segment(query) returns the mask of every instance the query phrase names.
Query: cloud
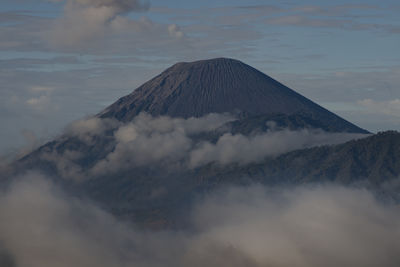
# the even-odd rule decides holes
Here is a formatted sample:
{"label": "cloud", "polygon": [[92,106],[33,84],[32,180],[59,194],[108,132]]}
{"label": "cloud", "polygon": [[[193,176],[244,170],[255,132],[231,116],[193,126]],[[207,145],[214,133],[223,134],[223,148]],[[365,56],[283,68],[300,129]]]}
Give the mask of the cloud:
{"label": "cloud", "polygon": [[47,180],[36,174],[31,174],[23,180],[14,184],[5,195],[1,195],[0,210],[4,216],[0,223],[0,238],[3,249],[8,256],[10,262],[15,262],[15,266],[23,267],[28,266],[36,267],[43,266],[65,267],[70,266],[123,266],[120,261],[117,249],[125,248],[117,243],[125,240],[122,235],[130,232],[124,230],[122,225],[116,222],[114,218],[90,204],[65,195]]}
{"label": "cloud", "polygon": [[[364,137],[368,135],[348,133],[329,133],[316,129],[306,129],[293,131],[286,129],[272,129],[267,132],[245,136],[241,134],[231,134],[229,128],[222,126],[227,122],[235,119],[229,115],[213,114],[200,118],[178,119],[164,116],[160,117],[155,117],[142,113],[131,122],[119,126],[114,133],[116,144],[114,149],[103,159],[96,163],[92,170],[93,175],[117,171],[135,166],[142,166],[150,164],[159,164],[163,166],[174,167],[194,168],[210,163],[216,163],[222,165],[234,163],[245,164],[262,161],[267,157],[276,156],[293,150],[322,145],[343,143],[350,140]],[[215,135],[215,141],[201,139],[201,134],[208,134]],[[95,118],[96,123],[101,123],[100,119]]]}
{"label": "cloud", "polygon": [[45,95],[41,95],[43,96],[35,97],[31,98],[26,101],[26,105],[27,104],[31,107],[38,110],[45,110],[46,107],[49,103],[50,105],[50,100],[49,96]]}
{"label": "cloud", "polygon": [[65,132],[66,136],[73,136],[77,137],[83,141],[87,143],[92,143],[94,137],[100,135],[105,134],[106,131],[115,129],[121,124],[117,121],[112,119],[102,119],[95,117],[90,117],[84,119],[78,120],[71,123],[66,127]]}
{"label": "cloud", "polygon": [[278,16],[270,17],[265,19],[264,22],[271,25],[291,26],[308,27],[327,28],[362,31],[378,31],[395,34],[398,33],[399,27],[396,25],[385,23],[368,23],[361,18],[368,18],[371,16],[379,17],[382,15],[378,15],[382,9],[382,7],[370,5],[350,5],[322,6],[297,6],[283,10]]}
{"label": "cloud", "polygon": [[53,93],[54,89],[53,87],[39,86],[34,86],[29,88],[28,87],[29,94],[30,92],[33,96],[29,98],[25,101],[25,104],[33,110],[41,112],[48,111],[51,109],[57,109],[57,105],[56,104],[52,102],[51,95]]}
{"label": "cloud", "polygon": [[[88,151],[82,153],[88,146],[93,148],[96,144],[96,140],[103,138],[107,139],[109,133],[107,133],[119,128],[120,124],[118,121],[110,119],[101,119],[94,117],[90,117],[84,119],[78,120],[71,123],[66,127],[63,134],[58,137],[58,143],[53,147],[42,150],[39,156],[40,159],[52,164],[57,171],[57,174],[61,177],[68,179],[82,180],[83,179],[88,178],[86,169],[81,164],[81,160],[88,156]],[[105,145],[102,149],[107,150]]]}
{"label": "cloud", "polygon": [[187,157],[194,143],[192,136],[196,134],[208,132],[217,128],[227,122],[233,120],[233,117],[227,114],[212,114],[199,118],[180,119],[163,116],[159,117],[153,117],[145,113],[136,116],[132,122],[121,126],[115,131],[114,136],[117,143],[115,149],[93,167],[93,173],[100,173],[113,171],[131,166],[140,166],[148,164],[154,164],[166,162],[176,164],[183,159]]}
{"label": "cloud", "polygon": [[236,188],[219,192],[205,201],[195,213],[195,221],[200,229],[207,229],[202,238],[210,242],[232,246],[261,266],[395,266],[400,263],[400,258],[397,252],[400,244],[397,240],[399,236],[400,224],[394,221],[399,219],[398,207],[392,206],[384,206],[377,201],[371,193],[362,189],[353,189],[336,186],[317,186],[301,187],[279,191],[271,190],[255,186],[247,188]]}
{"label": "cloud", "polygon": [[25,140],[25,146],[21,147],[17,153],[17,158],[18,158],[31,152],[35,149],[41,145],[41,143],[34,132],[26,129],[23,129],[21,132]]}
{"label": "cloud", "polygon": [[[153,164],[159,167],[163,166],[169,168],[182,167],[186,165],[185,160],[188,156],[199,135],[212,132],[226,130],[224,127],[217,129],[227,122],[235,119],[230,114],[212,114],[199,118],[180,119],[163,116],[153,117],[145,113],[141,113],[131,122],[124,124],[114,119],[103,119],[96,117],[90,117],[73,122],[66,127],[63,134],[57,138],[55,143],[46,146],[40,152],[39,159],[52,164],[58,175],[64,178],[81,180],[93,176],[107,174],[128,168]],[[96,146],[101,146],[101,150],[94,154],[90,154],[96,150]],[[89,165],[82,166],[86,161],[90,161]]]}
{"label": "cloud", "polygon": [[130,122],[123,123],[114,119],[91,117],[73,122],[65,128],[64,133],[53,142],[45,145],[35,157],[39,160],[50,163],[49,170],[55,170],[58,175],[67,179],[75,179],[79,180],[104,175],[108,175],[134,168],[151,166],[164,171],[169,170],[173,171],[191,169],[212,163],[218,165],[238,164],[242,165],[261,162],[269,157],[275,157],[291,151],[315,146],[339,144],[352,140],[366,137],[369,135],[354,133],[331,133],[318,129],[306,129],[292,130],[276,127],[274,122],[267,122],[269,130],[265,132],[254,132],[248,135],[232,134],[228,122],[236,120],[234,116],[227,114],[210,114],[204,117],[183,119],[164,116],[154,117],[146,113],[141,113]]}
{"label": "cloud", "polygon": [[275,18],[267,19],[267,23],[271,24],[280,25],[302,26],[305,27],[319,27],[340,28],[344,28],[353,27],[354,22],[352,20],[324,19],[309,18],[309,17],[302,15],[286,15]]}
{"label": "cloud", "polygon": [[316,129],[306,129],[293,131],[284,129],[282,130],[272,130],[268,132],[251,136],[246,136],[239,134],[234,135],[227,133],[221,136],[215,144],[208,142],[202,143],[192,150],[190,156],[190,166],[195,167],[212,162],[216,162],[220,164],[238,163],[243,164],[262,161],[265,157],[272,156],[276,156],[293,150],[316,146],[342,143],[354,139],[366,137],[367,135],[363,134],[341,133],[329,133]]}
{"label": "cloud", "polygon": [[77,181],[87,178],[86,172],[82,166],[77,163],[84,155],[81,152],[73,150],[68,150],[68,149],[62,152],[52,151],[41,154],[40,159],[48,162],[53,164],[56,169],[59,176],[65,179],[73,179]]}
{"label": "cloud", "polygon": [[396,117],[400,117],[400,99],[397,98],[395,99],[384,101],[378,101],[371,99],[365,99],[358,101],[357,100],[357,104],[364,108],[365,108],[367,113],[375,113],[388,115]]}
{"label": "cloud", "polygon": [[174,24],[170,24],[168,27],[168,31],[171,36],[178,38],[182,38],[184,34],[181,30],[178,25]]}
{"label": "cloud", "polygon": [[54,91],[54,88],[53,87],[39,86],[34,86],[30,88],[31,91],[35,93],[50,93]]}
{"label": "cloud", "polygon": [[396,33],[396,27],[390,25],[386,25],[367,23],[359,23],[353,19],[345,18],[328,18],[310,17],[307,15],[285,15],[278,17],[270,18],[266,20],[267,24],[275,25],[290,26],[309,27],[328,28],[351,30],[369,30],[371,31],[376,30],[380,30],[386,32]]}
{"label": "cloud", "polygon": [[0,263],[7,267],[41,267],[45,266],[62,267],[73,266],[80,267],[137,266],[150,267],[173,266],[177,267],[184,266],[248,266],[252,267],[271,266],[290,267],[342,266],[347,267],[397,266],[400,262],[399,250],[400,220],[398,207],[381,204],[369,191],[335,186],[312,186],[287,189],[267,188],[260,186],[225,188],[212,192],[192,208],[192,230],[143,231],[121,221],[99,208],[89,201],[68,195],[41,175],[32,173],[24,177],[18,177],[6,192],[0,193],[0,212],[2,216],[0,223]]}
{"label": "cloud", "polygon": [[[56,17],[50,17],[35,13],[25,14],[18,11],[3,13],[5,20],[0,26],[0,44],[0,49],[4,51],[11,51],[27,52],[16,58],[0,60],[0,68],[9,68],[11,63],[17,69],[29,69],[36,73],[39,68],[54,72],[68,68],[73,70],[85,68],[98,68],[100,65],[88,64],[92,57],[82,58],[82,55],[116,56],[127,55],[143,55],[144,50],[150,50],[145,54],[159,57],[170,62],[172,58],[176,58],[176,53],[181,54],[186,38],[180,38],[180,31],[183,35],[184,29],[177,28],[175,34],[171,35],[167,27],[175,23],[162,23],[154,21],[144,14],[130,16],[130,12],[145,12],[148,8],[148,2],[142,1],[124,0],[110,1],[109,5],[100,3],[109,1],[95,1],[85,4],[75,0],[59,1],[63,8],[63,13]],[[125,8],[123,3],[138,3],[133,9]],[[38,53],[46,58],[29,59],[32,54],[37,57]],[[51,9],[54,4],[47,4]],[[66,53],[58,56],[58,52]],[[55,56],[54,61],[50,58]],[[175,57],[169,54],[174,53]],[[64,54],[66,58],[62,58]]]}
{"label": "cloud", "polygon": [[63,17],[58,20],[57,21],[53,30],[53,41],[56,45],[67,46],[65,47],[79,45],[86,42],[90,42],[98,38],[103,36],[111,31],[112,33],[114,23],[118,24],[121,15],[135,11],[143,11],[148,9],[149,5],[148,3],[144,3],[139,0],[68,0],[65,5]]}

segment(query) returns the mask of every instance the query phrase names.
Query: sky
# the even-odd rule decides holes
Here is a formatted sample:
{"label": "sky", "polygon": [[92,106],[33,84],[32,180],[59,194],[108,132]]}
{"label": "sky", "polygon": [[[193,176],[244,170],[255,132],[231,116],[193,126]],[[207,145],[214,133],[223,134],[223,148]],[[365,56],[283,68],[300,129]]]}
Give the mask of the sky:
{"label": "sky", "polygon": [[0,155],[15,153],[22,146],[33,146],[54,138],[72,121],[95,114],[176,62],[219,57],[228,57],[238,59],[256,68],[323,106],[361,127],[373,132],[392,129],[400,130],[400,25],[400,3],[394,0],[322,1],[244,1],[234,0],[174,1],[151,0],[2,0],[0,14]]}

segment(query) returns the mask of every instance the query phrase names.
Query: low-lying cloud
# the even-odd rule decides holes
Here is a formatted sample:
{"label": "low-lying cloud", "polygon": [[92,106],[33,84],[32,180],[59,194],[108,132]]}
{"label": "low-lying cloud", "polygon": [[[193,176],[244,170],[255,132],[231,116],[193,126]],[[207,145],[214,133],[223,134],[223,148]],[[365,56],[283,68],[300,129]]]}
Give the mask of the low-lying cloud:
{"label": "low-lying cloud", "polygon": [[[272,128],[268,131],[247,136],[240,134],[231,134],[225,123],[235,119],[229,115],[213,114],[200,118],[178,119],[164,116],[158,117],[153,117],[147,114],[140,114],[132,122],[122,125],[115,131],[114,136],[117,144],[114,150],[104,159],[98,162],[92,171],[96,173],[100,173],[118,170],[129,167],[150,164],[165,163],[176,166],[194,168],[213,162],[222,165],[234,163],[245,164],[259,162],[268,157],[276,156],[293,150],[322,145],[342,143],[353,139],[365,137],[367,135],[350,133],[328,133],[318,129],[307,129],[293,130]],[[197,139],[198,135],[212,132],[216,135],[217,141]]]}
{"label": "low-lying cloud", "polygon": [[381,203],[367,190],[325,185],[281,189],[258,186],[225,188],[211,193],[196,204],[192,211],[192,230],[158,232],[138,229],[117,219],[88,201],[69,196],[39,174],[30,174],[18,180],[6,191],[0,194],[0,263],[5,267],[64,267],[141,266],[145,267],[166,266],[220,266],[272,266],[289,267],[340,266],[363,267],[374,266],[397,267],[400,263],[400,213],[398,207]]}
{"label": "low-lying cloud", "polygon": [[89,118],[78,120],[68,125],[65,130],[65,134],[68,136],[72,136],[77,137],[81,140],[88,144],[93,143],[94,136],[104,135],[108,130],[112,130],[119,127],[122,124],[117,121],[112,119],[102,119],[95,117],[89,117]]}
{"label": "low-lying cloud", "polygon": [[[222,166],[229,164],[238,164],[242,165],[260,162],[269,157],[275,157],[294,150],[323,145],[329,145],[343,143],[350,140],[366,137],[368,135],[353,133],[331,133],[318,129],[307,129],[292,130],[285,128],[277,128],[275,122],[267,122],[269,130],[265,132],[255,132],[249,135],[245,135],[238,133],[232,134],[229,122],[237,119],[229,114],[210,114],[204,117],[183,119],[164,116],[153,117],[145,112],[135,117],[131,122],[123,123],[114,119],[104,119],[92,117],[74,122],[67,127],[63,136],[59,138],[56,147],[65,147],[60,150],[55,148],[43,151],[40,155],[41,159],[54,163],[59,175],[76,179],[89,176],[106,175],[131,168],[151,165],[158,168],[167,168],[172,170],[197,168],[207,164],[215,164]],[[97,147],[101,147],[102,157],[96,158],[98,154],[84,154]],[[78,163],[87,156],[93,165],[83,167]],[[70,140],[80,140],[81,144]]]}
{"label": "low-lying cloud", "polygon": [[202,227],[207,229],[205,239],[212,240],[216,243],[230,244],[262,266],[394,266],[400,262],[400,258],[397,254],[400,248],[399,236],[400,224],[391,220],[398,220],[400,215],[398,207],[380,205],[369,191],[358,189],[353,189],[336,186],[323,186],[319,185],[274,191],[262,187],[236,188],[225,191],[206,200],[195,213],[195,221]]}
{"label": "low-lying cloud", "polygon": [[153,117],[144,113],[138,116],[130,123],[125,124],[121,126],[115,131],[114,136],[117,143],[115,148],[105,159],[98,162],[93,168],[92,172],[96,174],[98,173],[109,172],[129,167],[160,163],[176,164],[188,157],[193,147],[194,141],[191,136],[198,134],[205,133],[215,130],[227,122],[233,120],[233,116],[226,114],[211,114],[201,118],[191,118],[187,119],[173,118],[163,116],[159,117]]}
{"label": "low-lying cloud", "polygon": [[233,135],[229,133],[222,135],[215,144],[208,142],[203,142],[190,152],[190,166],[195,167],[212,162],[216,162],[220,164],[238,163],[243,164],[262,161],[265,157],[272,156],[276,156],[293,150],[316,146],[343,143],[350,140],[358,138],[365,137],[365,135],[348,133],[328,133],[321,130],[304,129],[300,130],[290,130],[285,129],[281,130],[273,130],[265,133],[249,136],[238,134]]}

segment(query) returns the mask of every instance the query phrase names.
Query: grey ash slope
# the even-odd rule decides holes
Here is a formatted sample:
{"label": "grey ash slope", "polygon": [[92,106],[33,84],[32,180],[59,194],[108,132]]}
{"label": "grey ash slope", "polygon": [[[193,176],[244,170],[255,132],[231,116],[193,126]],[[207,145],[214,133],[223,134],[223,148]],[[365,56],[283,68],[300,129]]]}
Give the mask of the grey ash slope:
{"label": "grey ash slope", "polygon": [[245,117],[257,115],[265,115],[282,114],[286,115],[301,114],[313,120],[317,120],[322,124],[334,126],[332,130],[339,132],[354,132],[365,133],[368,132],[343,119],[252,67],[237,60],[224,58],[204,60],[187,63],[177,63],[141,86],[128,95],[121,98],[98,115],[102,118],[115,118],[121,121],[130,121],[141,112],[146,112],[154,116],[163,115],[174,117],[200,117],[210,113],[222,113],[226,112],[238,114]]}

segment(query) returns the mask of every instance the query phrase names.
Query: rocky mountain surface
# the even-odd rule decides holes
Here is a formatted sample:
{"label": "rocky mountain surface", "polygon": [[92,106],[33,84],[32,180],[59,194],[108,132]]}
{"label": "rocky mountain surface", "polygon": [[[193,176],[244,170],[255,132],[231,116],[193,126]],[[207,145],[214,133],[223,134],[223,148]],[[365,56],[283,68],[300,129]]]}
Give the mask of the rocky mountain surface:
{"label": "rocky mountain surface", "polygon": [[200,117],[210,113],[232,113],[247,117],[258,115],[275,114],[290,115],[301,114],[313,121],[317,121],[321,124],[330,125],[335,131],[358,132],[367,132],[352,124],[320,106],[261,72],[237,60],[225,58],[210,59],[186,63],[178,63],[169,68],[162,73],[136,89],[130,94],[121,98],[98,115],[102,118],[115,118],[122,121],[129,121],[143,111],[155,116],[162,115],[185,118],[194,117]]}

